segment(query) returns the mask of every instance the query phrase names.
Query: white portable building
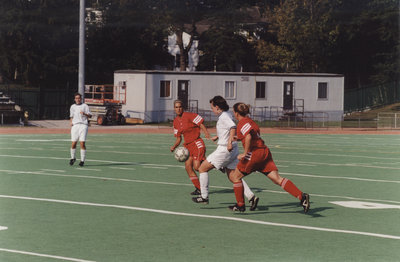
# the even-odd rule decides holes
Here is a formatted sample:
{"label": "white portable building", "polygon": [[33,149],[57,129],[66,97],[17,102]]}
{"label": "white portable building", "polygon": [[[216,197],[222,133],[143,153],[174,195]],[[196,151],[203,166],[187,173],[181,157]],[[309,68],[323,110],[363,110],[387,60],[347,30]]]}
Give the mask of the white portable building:
{"label": "white portable building", "polygon": [[125,91],[126,100],[122,107],[122,112],[126,117],[139,118],[145,122],[160,122],[173,119],[173,101],[179,99],[183,101],[185,106],[188,110],[211,116],[209,101],[212,97],[219,95],[223,96],[231,107],[238,102],[243,102],[250,105],[252,109],[253,117],[258,117],[260,121],[268,119],[275,120],[286,116],[305,117],[313,116],[317,119],[322,116],[327,121],[340,121],[343,115],[344,89],[344,76],[340,74],[316,73],[266,73],[244,72],[203,72],[199,71],[191,72],[169,71],[121,70],[114,72],[114,85],[122,87]]}

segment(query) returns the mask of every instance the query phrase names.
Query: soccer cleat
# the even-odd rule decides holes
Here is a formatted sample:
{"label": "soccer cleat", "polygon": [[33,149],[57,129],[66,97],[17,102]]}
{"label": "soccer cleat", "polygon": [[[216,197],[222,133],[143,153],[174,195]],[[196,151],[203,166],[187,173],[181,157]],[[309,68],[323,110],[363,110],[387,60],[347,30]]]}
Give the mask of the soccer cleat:
{"label": "soccer cleat", "polygon": [[71,158],[69,164],[72,166],[75,162],[76,160],[74,157],[72,160]]}
{"label": "soccer cleat", "polygon": [[250,211],[254,211],[257,207],[259,199],[259,198],[254,195],[249,201],[250,205]]}
{"label": "soccer cleat", "polygon": [[198,203],[207,204],[209,203],[209,199],[207,198],[203,198],[200,196],[198,197],[193,197],[192,200],[193,202]]}
{"label": "soccer cleat", "polygon": [[84,161],[80,161],[79,166],[83,167],[84,165]]}
{"label": "soccer cleat", "polygon": [[190,195],[201,195],[201,191],[200,190],[196,188],[193,192],[190,193]]}
{"label": "soccer cleat", "polygon": [[228,207],[230,210],[235,211],[244,212],[246,210],[245,205],[241,206],[239,206],[236,204]]}
{"label": "soccer cleat", "polygon": [[310,207],[309,196],[309,194],[305,193],[302,194],[302,200],[301,198],[300,204],[303,208],[304,209],[304,213],[307,213]]}

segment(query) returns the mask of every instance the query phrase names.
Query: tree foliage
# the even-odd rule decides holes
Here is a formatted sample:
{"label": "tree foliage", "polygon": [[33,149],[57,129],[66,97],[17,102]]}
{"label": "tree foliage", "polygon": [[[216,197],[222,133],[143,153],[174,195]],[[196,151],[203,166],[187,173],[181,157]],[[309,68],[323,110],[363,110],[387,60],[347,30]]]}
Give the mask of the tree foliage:
{"label": "tree foliage", "polygon": [[66,82],[76,79],[76,65],[78,35],[77,22],[78,16],[72,16],[78,11],[77,2],[73,0],[3,0],[0,9],[0,72],[7,78],[12,79],[16,82],[36,86],[45,85],[49,86],[56,85],[61,81]]}
{"label": "tree foliage", "polygon": [[[192,39],[198,39],[201,56],[197,70],[288,72],[324,72],[345,74],[345,88],[354,88],[366,85],[399,81],[400,54],[399,31],[399,0],[195,0],[86,0],[88,7],[92,6],[102,12],[102,24],[88,23],[86,34],[86,83],[109,83],[113,81],[113,71],[120,69],[146,69],[163,68],[172,69],[172,58],[167,51],[167,36],[173,33],[177,34],[182,70],[186,70],[187,54],[191,45],[184,45],[181,37],[183,32],[189,33]],[[4,77],[26,85],[51,87],[56,86],[77,85],[78,57],[79,0],[2,0],[0,7],[0,72]],[[259,16],[252,14],[255,9],[259,12]]]}

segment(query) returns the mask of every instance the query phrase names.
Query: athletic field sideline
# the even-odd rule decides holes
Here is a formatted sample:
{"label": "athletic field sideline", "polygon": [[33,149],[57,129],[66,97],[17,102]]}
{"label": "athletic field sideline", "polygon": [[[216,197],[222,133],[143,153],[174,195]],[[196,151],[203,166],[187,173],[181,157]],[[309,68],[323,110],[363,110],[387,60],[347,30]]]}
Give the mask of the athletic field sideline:
{"label": "athletic field sideline", "polygon": [[[210,171],[210,205],[193,204],[189,193],[194,189],[181,163],[177,162],[169,151],[174,139],[170,129],[154,134],[148,131],[105,133],[89,130],[87,145],[87,159],[83,168],[76,165],[68,166],[70,139],[68,130],[46,134],[46,129],[28,129],[30,134],[10,130],[27,130],[1,128],[0,142],[0,262],[27,261],[221,261],[399,261],[400,253],[400,136],[395,134],[373,134],[283,133],[262,134],[263,138],[270,148],[281,175],[290,179],[311,196],[311,210],[305,215],[297,200],[259,173],[251,174],[246,181],[260,199],[258,210],[234,214],[226,207],[235,202],[232,186],[223,173],[216,171]],[[211,153],[217,146],[206,140],[207,154]]]}

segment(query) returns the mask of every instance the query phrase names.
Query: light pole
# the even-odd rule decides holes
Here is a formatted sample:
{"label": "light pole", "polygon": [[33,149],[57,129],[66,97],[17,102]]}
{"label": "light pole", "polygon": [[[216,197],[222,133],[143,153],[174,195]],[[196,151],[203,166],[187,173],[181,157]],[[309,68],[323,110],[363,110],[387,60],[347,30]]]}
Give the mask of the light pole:
{"label": "light pole", "polygon": [[82,102],[84,102],[85,78],[85,0],[80,0],[80,8],[79,29],[79,63],[78,84],[78,91],[82,96]]}

